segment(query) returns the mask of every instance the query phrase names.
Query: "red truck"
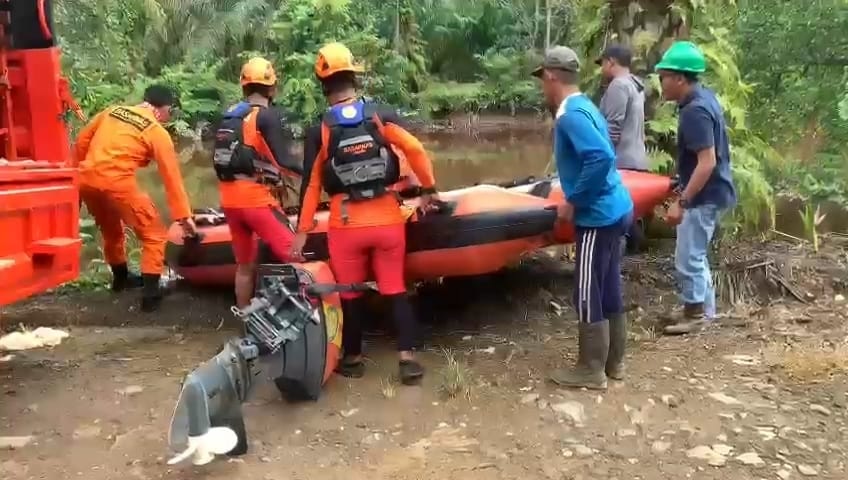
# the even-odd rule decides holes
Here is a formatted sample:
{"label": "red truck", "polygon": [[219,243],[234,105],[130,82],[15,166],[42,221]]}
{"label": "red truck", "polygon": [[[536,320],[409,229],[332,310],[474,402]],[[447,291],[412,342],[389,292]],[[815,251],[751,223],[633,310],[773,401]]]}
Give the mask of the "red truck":
{"label": "red truck", "polygon": [[61,74],[60,53],[53,30],[51,0],[0,0],[0,150],[0,276],[0,306],[10,304],[77,278],[80,268],[79,208],[78,175],[71,153],[66,117],[68,110],[75,111],[82,119],[81,112],[70,96],[68,82]]}

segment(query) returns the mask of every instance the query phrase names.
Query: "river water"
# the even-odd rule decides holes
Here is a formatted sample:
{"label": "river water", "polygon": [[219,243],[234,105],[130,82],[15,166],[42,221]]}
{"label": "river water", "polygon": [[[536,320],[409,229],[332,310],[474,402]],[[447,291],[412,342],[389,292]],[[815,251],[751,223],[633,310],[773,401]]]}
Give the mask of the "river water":
{"label": "river water", "polygon": [[[481,183],[507,181],[532,175],[543,176],[551,158],[551,149],[549,137],[549,128],[539,122],[538,128],[511,129],[503,132],[489,131],[476,133],[448,131],[419,131],[415,133],[425,146],[433,161],[438,186],[443,191]],[[218,206],[217,182],[211,164],[211,144],[184,146],[181,151],[182,164],[181,169],[184,180],[193,208]],[[163,215],[167,217],[167,207],[164,201],[164,189],[153,167],[140,172],[140,180],[160,207]],[[300,159],[302,146],[296,145],[296,153]]]}
{"label": "river water", "polygon": [[[424,144],[433,159],[435,172],[440,189],[447,190],[480,183],[507,181],[532,175],[543,176],[549,167],[551,156],[550,126],[541,121],[524,119],[494,119],[470,128],[463,126],[454,130],[429,131],[423,130],[414,131]],[[217,182],[211,166],[211,145],[184,146],[181,151],[182,164],[181,169],[193,208],[216,207],[218,203]],[[777,198],[777,229],[794,236],[804,237],[804,230],[799,211],[804,208],[804,203],[796,200]],[[821,207],[827,214],[819,229],[820,232],[829,231],[848,232],[848,213],[842,205],[824,202]],[[159,206],[164,217],[168,217],[167,207],[164,201],[164,190],[153,167],[140,172],[140,179]],[[297,145],[297,155],[303,150]]]}

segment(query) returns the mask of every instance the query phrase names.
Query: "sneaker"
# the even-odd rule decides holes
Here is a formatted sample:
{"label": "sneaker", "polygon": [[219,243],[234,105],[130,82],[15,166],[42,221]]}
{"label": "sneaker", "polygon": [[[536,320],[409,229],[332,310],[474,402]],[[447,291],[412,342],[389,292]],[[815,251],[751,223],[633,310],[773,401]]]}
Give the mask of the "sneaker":
{"label": "sneaker", "polygon": [[343,360],[336,369],[336,372],[341,375],[348,378],[360,378],[364,376],[365,370],[365,366],[363,360],[347,361]]}
{"label": "sneaker", "polygon": [[401,382],[405,385],[413,385],[419,383],[424,374],[424,369],[416,360],[399,360],[399,377]]}
{"label": "sneaker", "polygon": [[683,308],[672,320],[669,324],[664,326],[663,333],[667,335],[681,335],[700,332],[711,323],[711,319],[708,319],[705,315],[703,304],[686,304]]}

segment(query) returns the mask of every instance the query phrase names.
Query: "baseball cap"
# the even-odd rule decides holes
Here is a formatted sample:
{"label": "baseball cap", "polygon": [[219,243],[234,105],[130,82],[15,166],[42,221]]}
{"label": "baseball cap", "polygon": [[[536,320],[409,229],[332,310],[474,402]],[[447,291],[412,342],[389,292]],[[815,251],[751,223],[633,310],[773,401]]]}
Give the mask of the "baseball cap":
{"label": "baseball cap", "polygon": [[596,59],[595,63],[600,65],[604,59],[613,59],[620,65],[626,67],[630,66],[632,59],[632,53],[629,47],[619,44],[611,44],[605,48],[600,57]]}
{"label": "baseball cap", "polygon": [[580,62],[577,54],[571,48],[557,45],[550,48],[545,52],[544,58],[542,64],[532,71],[532,75],[537,77],[541,76],[543,69],[556,69],[574,72],[578,72],[580,68]]}

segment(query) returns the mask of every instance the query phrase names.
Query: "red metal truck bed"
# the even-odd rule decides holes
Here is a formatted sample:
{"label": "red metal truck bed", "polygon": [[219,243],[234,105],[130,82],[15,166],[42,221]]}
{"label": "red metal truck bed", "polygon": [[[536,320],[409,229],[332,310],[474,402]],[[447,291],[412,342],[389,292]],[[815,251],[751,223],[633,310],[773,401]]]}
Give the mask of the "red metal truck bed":
{"label": "red metal truck bed", "polygon": [[15,2],[0,0],[0,279],[0,307],[45,291],[78,277],[81,242],[78,234],[79,220],[78,173],[73,164],[64,112],[70,108],[79,111],[70,96],[67,82],[61,75],[60,53],[52,30],[52,1]]}
{"label": "red metal truck bed", "polygon": [[17,301],[75,279],[79,273],[79,258],[81,246],[78,221],[79,215],[78,176],[75,168],[23,168],[7,165],[0,165],[0,306]]}

